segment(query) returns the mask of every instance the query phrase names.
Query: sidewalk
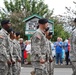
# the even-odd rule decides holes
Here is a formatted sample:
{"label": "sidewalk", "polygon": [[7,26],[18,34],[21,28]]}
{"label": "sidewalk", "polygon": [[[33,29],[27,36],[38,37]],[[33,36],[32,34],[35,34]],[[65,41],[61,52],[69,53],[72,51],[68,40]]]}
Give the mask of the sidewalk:
{"label": "sidewalk", "polygon": [[[72,75],[72,69],[70,68],[55,68],[54,71],[54,75]],[[22,67],[21,71],[21,75],[31,75],[30,72],[34,69],[31,67]]]}

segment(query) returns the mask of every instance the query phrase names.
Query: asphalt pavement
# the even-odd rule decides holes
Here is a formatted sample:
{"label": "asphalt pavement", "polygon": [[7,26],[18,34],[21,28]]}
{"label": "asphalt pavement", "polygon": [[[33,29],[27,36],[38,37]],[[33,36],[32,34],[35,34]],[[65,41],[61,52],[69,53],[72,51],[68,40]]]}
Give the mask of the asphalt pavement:
{"label": "asphalt pavement", "polygon": [[[55,68],[54,71],[54,75],[72,75],[72,68]],[[30,72],[34,69],[31,67],[21,67],[21,75],[31,75]]]}

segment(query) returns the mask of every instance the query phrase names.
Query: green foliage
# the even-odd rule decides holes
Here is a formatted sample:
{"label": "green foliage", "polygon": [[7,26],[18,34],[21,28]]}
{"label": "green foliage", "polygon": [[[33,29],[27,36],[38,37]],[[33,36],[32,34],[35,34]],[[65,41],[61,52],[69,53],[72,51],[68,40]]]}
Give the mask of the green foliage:
{"label": "green foliage", "polygon": [[55,41],[57,40],[57,37],[61,37],[64,41],[66,38],[70,38],[68,37],[70,36],[68,32],[64,31],[63,25],[64,24],[60,23],[56,18],[52,20],[54,20],[54,34],[52,40]]}

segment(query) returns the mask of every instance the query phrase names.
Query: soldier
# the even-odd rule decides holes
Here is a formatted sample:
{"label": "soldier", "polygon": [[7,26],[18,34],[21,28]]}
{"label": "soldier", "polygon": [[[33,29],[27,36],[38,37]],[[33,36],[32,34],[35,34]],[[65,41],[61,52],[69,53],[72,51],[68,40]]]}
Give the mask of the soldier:
{"label": "soldier", "polygon": [[15,36],[16,36],[14,31],[12,31],[14,30],[10,28],[8,31],[10,35],[10,39],[11,47],[11,52],[12,56],[11,57],[12,65],[11,65],[9,70],[9,74],[16,75],[17,75],[17,62],[16,61],[18,57],[18,53],[16,47],[16,46],[13,40],[14,40]]}
{"label": "soldier", "polygon": [[74,28],[72,32],[71,39],[71,47],[70,56],[70,60],[72,64],[73,74],[71,75],[76,75],[76,17],[74,21],[75,25],[74,23]]}
{"label": "soldier", "polygon": [[54,60],[52,56],[52,47],[51,46],[52,42],[50,41],[52,37],[52,32],[49,32],[47,37],[49,44],[50,50],[50,54],[52,58],[51,57],[52,61],[50,62],[49,63],[49,75],[54,75],[54,61],[52,60]]}
{"label": "soldier", "polygon": [[48,27],[45,31],[45,34],[47,39],[46,43],[47,41],[47,50],[48,48],[47,54],[47,58],[48,62],[47,60],[47,66],[46,64],[49,75],[53,75],[52,68],[53,63],[52,65],[53,61],[52,63],[53,59],[52,54],[51,43],[50,39],[52,38],[52,34],[53,33],[49,32],[49,28]]}
{"label": "soldier", "polygon": [[20,41],[21,51],[22,56],[21,61],[22,59],[21,63],[24,64],[24,56],[25,46],[23,38],[20,38],[19,41]]}
{"label": "soldier", "polygon": [[0,75],[7,75],[8,73],[8,68],[9,70],[8,65],[11,65],[11,61],[10,56],[11,55],[10,48],[9,35],[7,31],[8,31],[8,30],[11,26],[11,24],[9,20],[2,20],[1,23],[2,29],[0,31],[0,36],[2,36],[0,39]]}
{"label": "soldier", "polygon": [[48,24],[48,20],[43,18],[44,19],[41,19],[37,22],[39,23],[39,27],[35,33],[33,35],[31,39],[31,61],[35,71],[35,75],[48,75],[47,66],[46,68],[47,58],[47,50],[48,52],[47,47],[47,41],[46,43],[47,40],[45,34],[45,29],[47,28]]}
{"label": "soldier", "polygon": [[20,75],[21,69],[21,49],[18,39],[19,41],[20,35],[19,31],[18,33],[17,31],[14,41],[17,52],[17,58],[16,62],[17,70],[17,75]]}
{"label": "soldier", "polygon": [[13,55],[13,31],[11,27],[8,31],[10,39],[9,38],[10,44],[11,48],[10,46],[11,54],[11,59],[10,57],[12,64],[7,66],[9,67],[8,75],[12,75],[12,65],[16,63],[15,62]]}

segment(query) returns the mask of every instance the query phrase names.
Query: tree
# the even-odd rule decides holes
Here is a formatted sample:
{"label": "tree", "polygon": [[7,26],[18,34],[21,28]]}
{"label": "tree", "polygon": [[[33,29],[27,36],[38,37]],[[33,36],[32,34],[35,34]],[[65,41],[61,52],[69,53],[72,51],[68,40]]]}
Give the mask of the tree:
{"label": "tree", "polygon": [[74,27],[74,21],[73,23],[74,19],[75,17],[76,19],[76,8],[75,10],[76,6],[76,2],[74,0],[73,3],[75,6],[75,8],[74,9],[70,7],[65,7],[66,11],[64,14],[65,14],[65,15],[61,17],[62,21],[63,21],[64,25],[68,30],[69,31],[71,32]]}
{"label": "tree", "polygon": [[66,38],[70,38],[68,37],[70,36],[68,32],[64,30],[63,23],[64,22],[59,22],[58,18],[54,17],[56,18],[53,18],[54,24],[54,34],[52,40],[55,41],[57,40],[57,37],[61,37],[64,41]]}

